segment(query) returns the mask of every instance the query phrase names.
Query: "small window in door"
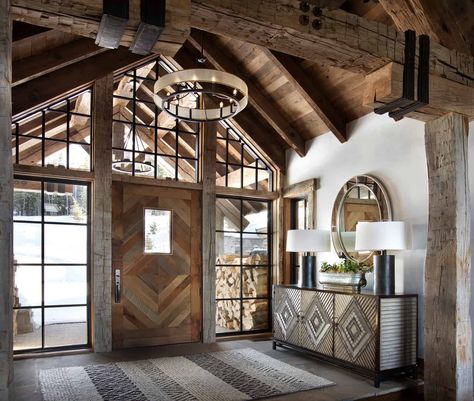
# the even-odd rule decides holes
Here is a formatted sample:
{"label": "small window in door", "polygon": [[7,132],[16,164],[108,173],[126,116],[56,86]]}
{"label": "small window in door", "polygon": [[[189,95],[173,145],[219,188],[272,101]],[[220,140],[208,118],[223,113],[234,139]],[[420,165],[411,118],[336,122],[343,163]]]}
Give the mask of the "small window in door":
{"label": "small window in door", "polygon": [[144,211],[144,254],[172,254],[172,211],[163,209],[145,208]]}

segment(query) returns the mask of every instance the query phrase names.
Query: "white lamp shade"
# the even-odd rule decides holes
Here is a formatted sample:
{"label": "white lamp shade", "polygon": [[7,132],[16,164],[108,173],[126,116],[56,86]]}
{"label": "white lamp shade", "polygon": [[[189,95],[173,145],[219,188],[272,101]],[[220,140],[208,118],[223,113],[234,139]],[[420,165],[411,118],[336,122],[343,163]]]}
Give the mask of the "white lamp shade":
{"label": "white lamp shade", "polygon": [[288,230],[287,235],[286,251],[291,252],[315,252],[320,251],[322,252],[331,250],[330,243],[330,233],[326,230]]}
{"label": "white lamp shade", "polygon": [[385,250],[401,250],[411,248],[411,229],[409,224],[401,221],[389,221],[387,222],[361,222],[357,223],[356,230],[355,250],[362,251]]}

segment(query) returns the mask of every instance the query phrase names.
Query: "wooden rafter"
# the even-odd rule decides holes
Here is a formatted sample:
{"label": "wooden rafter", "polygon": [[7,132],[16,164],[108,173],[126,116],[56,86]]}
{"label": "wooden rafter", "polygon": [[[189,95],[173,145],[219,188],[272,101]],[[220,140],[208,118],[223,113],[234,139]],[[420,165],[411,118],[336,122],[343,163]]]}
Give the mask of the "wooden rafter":
{"label": "wooden rafter", "polygon": [[[210,45],[206,47],[204,54],[208,62],[213,68],[231,73],[237,75],[245,81],[248,87],[249,95],[249,102],[266,122],[278,133],[283,140],[301,156],[305,156],[305,146],[303,138],[295,131],[278,110],[277,104],[264,95],[261,90],[253,81],[251,76],[244,73],[241,68],[238,68],[237,63],[229,52],[221,47],[218,48],[212,41],[212,37],[205,33],[205,41]],[[187,41],[195,50],[200,50],[200,45],[194,31]]]}
{"label": "wooden rafter", "polygon": [[271,59],[281,72],[310,106],[326,125],[331,132],[342,142],[346,142],[346,124],[341,114],[328,102],[326,94],[314,79],[314,76],[311,80],[293,57],[279,52],[273,52],[265,48],[262,48],[268,58]]}
{"label": "wooden rafter", "polygon": [[41,54],[36,55],[17,61],[13,63],[13,86],[19,85],[49,73],[53,72],[87,58],[106,51],[106,49],[96,46],[91,39],[82,38],[73,42],[58,47]]}
{"label": "wooden rafter", "polygon": [[[404,31],[410,29],[414,30],[419,34],[427,34],[434,40],[449,48],[458,50],[466,54],[474,55],[474,33],[472,26],[472,16],[474,13],[474,5],[472,1],[464,0],[440,0],[436,1],[418,0],[379,0],[379,2],[392,19],[395,25],[399,30]],[[463,19],[466,30],[462,29]]]}
{"label": "wooden rafter", "polygon": [[[311,25],[305,26],[300,25],[298,18],[301,13],[298,2],[269,2],[262,0],[255,0],[250,3],[227,0],[193,0],[192,5],[191,24],[194,28],[253,43],[278,51],[358,73],[364,75],[380,68],[392,60],[403,64],[404,34],[390,27],[374,22],[369,21],[341,10],[325,11],[322,27],[318,30],[313,29]],[[446,48],[437,43],[432,43],[430,55],[430,73],[464,85],[474,86],[474,58]]]}

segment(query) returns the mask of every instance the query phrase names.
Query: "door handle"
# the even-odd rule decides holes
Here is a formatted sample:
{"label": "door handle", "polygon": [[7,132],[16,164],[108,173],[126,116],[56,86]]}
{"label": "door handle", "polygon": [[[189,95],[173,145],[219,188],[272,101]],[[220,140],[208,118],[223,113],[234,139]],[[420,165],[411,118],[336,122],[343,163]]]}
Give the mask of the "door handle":
{"label": "door handle", "polygon": [[114,286],[115,292],[114,290],[115,296],[115,303],[120,303],[121,301],[121,270],[119,269],[115,269],[114,280]]}

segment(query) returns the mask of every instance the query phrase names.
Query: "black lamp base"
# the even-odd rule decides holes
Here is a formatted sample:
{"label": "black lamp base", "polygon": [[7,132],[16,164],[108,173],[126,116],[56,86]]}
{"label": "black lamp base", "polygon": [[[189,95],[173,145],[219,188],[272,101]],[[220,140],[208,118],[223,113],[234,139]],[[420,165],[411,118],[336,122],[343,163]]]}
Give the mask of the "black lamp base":
{"label": "black lamp base", "polygon": [[316,267],[316,256],[302,256],[302,264],[299,270],[298,285],[304,287],[316,287],[315,271]]}
{"label": "black lamp base", "polygon": [[380,294],[393,295],[395,292],[395,259],[394,255],[380,254],[382,255],[374,255],[374,293]]}

